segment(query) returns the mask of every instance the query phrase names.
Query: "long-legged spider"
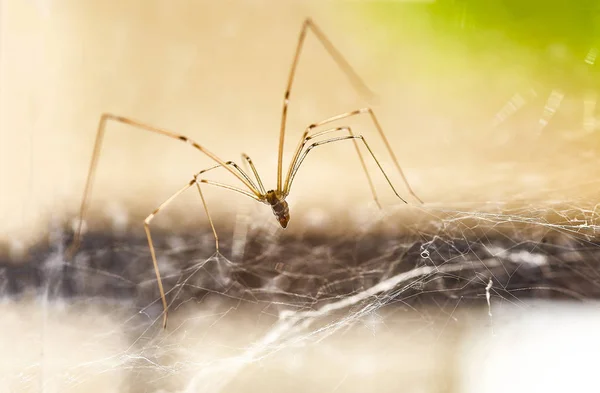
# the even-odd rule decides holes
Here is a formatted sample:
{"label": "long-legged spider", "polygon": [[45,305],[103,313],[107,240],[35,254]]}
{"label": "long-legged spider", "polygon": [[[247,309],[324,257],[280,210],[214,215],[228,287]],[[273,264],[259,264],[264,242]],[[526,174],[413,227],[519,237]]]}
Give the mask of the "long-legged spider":
{"label": "long-legged spider", "polygon": [[[242,159],[248,163],[256,182],[233,161],[225,161],[188,137],[174,132],[125,117],[104,113],[100,118],[92,157],[80,210],[79,219],[73,242],[67,254],[68,259],[72,258],[80,244],[83,220],[88,206],[88,202],[99,157],[106,124],[109,120],[127,124],[140,129],[164,135],[188,143],[218,164],[197,172],[190,181],[161,204],[144,220],[144,227],[148,242],[164,310],[163,328],[166,328],[168,308],[150,230],[150,223],[157,213],[190,187],[196,185],[215,239],[216,252],[220,251],[218,237],[200,186],[203,183],[235,191],[270,206],[281,227],[286,228],[290,218],[288,205],[286,199],[290,192],[292,184],[300,166],[310,151],[318,146],[344,140],[353,140],[357,154],[368,181],[375,202],[380,206],[373,182],[368,172],[358,141],[362,142],[372,157],[391,188],[398,198],[407,203],[399,194],[363,136],[354,134],[351,128],[347,126],[330,128],[316,132],[315,128],[343,119],[362,114],[368,114],[384,143],[410,194],[422,203],[411,188],[385,135],[372,109],[367,107],[333,116],[308,126],[304,131],[291,161],[284,182],[282,171],[282,161],[288,104],[295,73],[307,32],[311,30],[359,92],[370,93],[368,88],[348,63],[311,19],[306,19],[302,25],[284,96],[279,139],[277,177],[277,186],[275,190],[266,191],[258,172],[249,156],[242,154]],[[219,167],[225,168],[244,185],[244,189],[202,178],[202,174]],[[313,138],[336,132],[348,134],[309,143]]]}

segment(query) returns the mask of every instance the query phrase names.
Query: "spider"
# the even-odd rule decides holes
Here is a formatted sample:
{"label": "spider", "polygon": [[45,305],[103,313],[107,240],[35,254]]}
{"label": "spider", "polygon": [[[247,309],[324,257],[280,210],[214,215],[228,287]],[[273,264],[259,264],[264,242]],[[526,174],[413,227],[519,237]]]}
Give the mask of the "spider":
{"label": "spider", "polygon": [[[290,192],[293,181],[302,163],[310,151],[319,146],[345,140],[353,140],[357,154],[368,181],[374,199],[377,205],[381,207],[371,178],[367,170],[364,158],[359,148],[359,141],[365,146],[396,196],[405,203],[408,203],[399,194],[363,136],[355,134],[349,126],[334,127],[315,132],[315,128],[340,120],[362,114],[368,115],[384,142],[410,194],[421,203],[421,199],[414,193],[407,180],[373,110],[367,107],[336,115],[312,124],[305,129],[296,148],[284,179],[282,169],[282,163],[288,105],[296,70],[308,30],[313,33],[359,92],[365,95],[371,95],[372,93],[344,58],[315,23],[308,17],[302,25],[290,71],[284,96],[279,138],[277,176],[277,185],[275,189],[266,190],[256,168],[248,155],[242,153],[242,158],[248,165],[252,172],[254,179],[233,161],[225,161],[189,137],[133,119],[108,113],[102,114],[98,124],[93,152],[80,209],[78,221],[73,241],[67,253],[68,260],[73,257],[81,242],[83,220],[86,212],[106,126],[109,121],[127,124],[133,127],[179,140],[190,145],[218,164],[194,174],[191,180],[162,203],[143,221],[164,311],[163,316],[163,328],[167,327],[168,307],[151,235],[150,224],[153,218],[164,208],[190,187],[196,186],[215,239],[216,252],[219,253],[219,239],[200,184],[206,184],[238,192],[264,204],[269,205],[282,228],[287,228],[290,218],[289,208],[286,199]],[[201,177],[204,173],[220,167],[224,168],[243,184],[242,188],[212,181]],[[337,132],[339,135],[311,143],[314,138]]]}

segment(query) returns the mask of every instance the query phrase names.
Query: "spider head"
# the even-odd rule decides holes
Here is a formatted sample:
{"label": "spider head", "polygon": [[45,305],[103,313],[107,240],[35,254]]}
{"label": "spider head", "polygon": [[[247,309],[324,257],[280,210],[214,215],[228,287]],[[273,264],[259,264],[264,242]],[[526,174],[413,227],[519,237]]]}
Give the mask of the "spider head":
{"label": "spider head", "polygon": [[271,190],[266,193],[266,199],[267,203],[271,206],[273,212],[282,228],[286,228],[290,219],[289,208],[288,203],[284,200],[286,199],[281,197],[273,190]]}

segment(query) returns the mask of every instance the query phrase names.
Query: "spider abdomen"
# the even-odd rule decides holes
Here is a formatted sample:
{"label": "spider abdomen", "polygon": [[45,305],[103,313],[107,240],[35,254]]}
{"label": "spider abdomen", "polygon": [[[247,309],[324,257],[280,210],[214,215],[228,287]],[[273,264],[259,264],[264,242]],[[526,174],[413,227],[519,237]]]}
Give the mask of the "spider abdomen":
{"label": "spider abdomen", "polygon": [[286,202],[284,198],[280,198],[275,191],[272,190],[267,192],[266,197],[267,201],[271,207],[274,214],[277,218],[282,228],[286,228],[290,218],[289,209],[288,203]]}

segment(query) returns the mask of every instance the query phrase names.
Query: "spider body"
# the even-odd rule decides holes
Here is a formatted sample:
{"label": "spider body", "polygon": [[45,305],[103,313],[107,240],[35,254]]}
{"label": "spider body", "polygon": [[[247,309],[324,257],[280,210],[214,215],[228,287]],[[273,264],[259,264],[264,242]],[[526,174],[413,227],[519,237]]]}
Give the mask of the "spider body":
{"label": "spider body", "polygon": [[266,193],[265,197],[267,202],[271,207],[273,212],[282,228],[286,228],[288,224],[290,218],[289,209],[288,203],[285,201],[285,197],[281,197],[275,190],[271,190]]}
{"label": "spider body", "polygon": [[[98,125],[95,144],[80,209],[79,220],[74,239],[65,257],[70,261],[79,247],[82,232],[83,220],[86,212],[106,126],[109,121],[128,125],[134,128],[158,134],[187,144],[214,162],[212,167],[194,173],[193,178],[156,208],[143,222],[164,310],[163,326],[166,327],[168,307],[151,234],[150,225],[154,217],[181,194],[190,188],[196,186],[214,236],[216,252],[219,252],[219,240],[201,188],[207,185],[237,192],[255,200],[269,205],[282,228],[286,228],[290,220],[289,207],[286,199],[290,192],[293,181],[301,165],[309,153],[317,147],[345,140],[352,140],[375,201],[380,206],[374,185],[359,147],[359,143],[366,149],[396,196],[403,202],[407,203],[399,194],[363,136],[355,134],[350,126],[340,126],[323,129],[318,129],[327,124],[367,114],[382,139],[398,171],[411,195],[422,203],[412,190],[405,176],[376,116],[371,108],[365,107],[336,115],[311,124],[303,132],[288,168],[287,175],[283,176],[283,152],[288,108],[295,72],[303,45],[308,31],[312,31],[330,55],[362,96],[373,96],[370,91],[344,58],[311,19],[306,19],[302,25],[284,96],[279,139],[277,174],[277,187],[273,190],[266,191],[256,168],[248,155],[242,153],[242,158],[249,165],[251,172],[246,172],[233,161],[225,161],[202,145],[184,135],[123,116],[106,113],[101,115]],[[202,174],[219,168],[228,172],[241,183],[235,186],[206,179]]]}

